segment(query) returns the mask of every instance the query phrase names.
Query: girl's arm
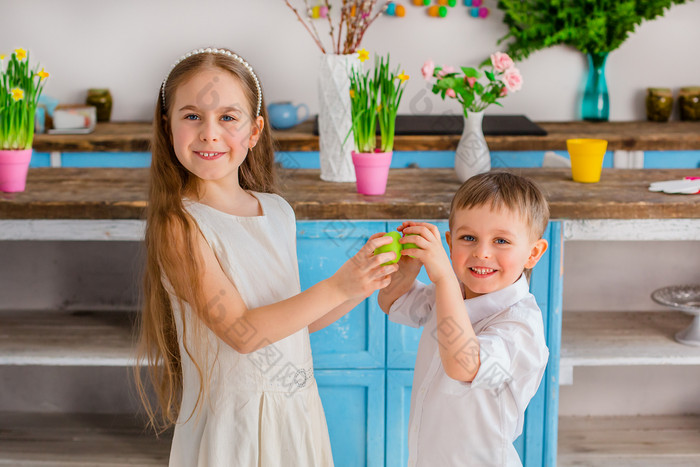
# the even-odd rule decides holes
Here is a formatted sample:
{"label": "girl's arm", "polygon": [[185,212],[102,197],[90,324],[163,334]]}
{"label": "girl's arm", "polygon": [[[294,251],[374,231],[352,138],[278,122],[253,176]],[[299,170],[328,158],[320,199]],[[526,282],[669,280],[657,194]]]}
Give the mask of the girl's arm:
{"label": "girl's arm", "polygon": [[341,266],[333,276],[318,283],[301,293],[280,302],[252,309],[247,308],[236,288],[222,270],[214,253],[202,235],[198,233],[197,238],[199,250],[203,261],[202,290],[206,306],[196,312],[217,336],[241,354],[252,352],[284,338],[315,322],[333,310],[342,311],[346,312],[351,309],[350,304],[360,302],[376,290],[387,286],[391,282],[390,274],[396,270],[396,265],[380,266],[392,257],[393,253],[385,253],[373,256],[374,248],[390,243],[390,239],[379,234],[373,235],[358,253]]}
{"label": "girl's arm", "polygon": [[309,332],[312,333],[322,329],[328,326],[336,321],[353,309],[363,301],[363,299],[357,299],[353,300],[349,300],[338,306],[323,316],[312,323],[308,325]]}

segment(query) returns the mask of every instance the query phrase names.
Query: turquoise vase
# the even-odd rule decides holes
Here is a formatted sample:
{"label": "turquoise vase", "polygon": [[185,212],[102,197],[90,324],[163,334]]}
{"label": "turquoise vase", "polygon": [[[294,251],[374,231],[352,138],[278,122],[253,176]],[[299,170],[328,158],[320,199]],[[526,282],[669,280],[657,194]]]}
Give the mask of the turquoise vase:
{"label": "turquoise vase", "polygon": [[608,52],[587,53],[588,65],[589,68],[582,106],[582,119],[590,121],[609,121],[609,98],[605,76],[605,68]]}

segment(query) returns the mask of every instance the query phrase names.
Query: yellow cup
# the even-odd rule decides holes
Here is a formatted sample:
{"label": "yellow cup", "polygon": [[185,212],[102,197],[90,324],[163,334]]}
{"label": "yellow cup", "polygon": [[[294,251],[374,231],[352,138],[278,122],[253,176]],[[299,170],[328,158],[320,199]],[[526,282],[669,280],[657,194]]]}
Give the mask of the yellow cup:
{"label": "yellow cup", "polygon": [[599,182],[604,158],[607,147],[607,141],[600,139],[587,139],[568,139],[566,143],[571,162],[572,174],[573,181],[584,183],[594,183]]}

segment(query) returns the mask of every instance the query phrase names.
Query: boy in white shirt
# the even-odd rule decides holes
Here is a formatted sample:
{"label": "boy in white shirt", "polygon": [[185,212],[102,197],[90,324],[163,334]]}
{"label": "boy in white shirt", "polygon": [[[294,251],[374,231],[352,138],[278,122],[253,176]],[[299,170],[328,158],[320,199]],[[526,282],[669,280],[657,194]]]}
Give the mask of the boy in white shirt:
{"label": "boy in white shirt", "polygon": [[[414,374],[408,436],[409,466],[522,466],[513,443],[522,431],[525,408],[539,387],[548,359],[541,312],[528,286],[525,271],[534,267],[549,245],[541,238],[549,220],[549,207],[541,191],[530,180],[505,172],[491,172],[472,177],[461,186],[452,201],[446,238],[450,251],[450,258],[443,248],[438,228],[430,223],[405,222],[397,229],[405,234],[400,243],[415,243],[419,249],[402,249],[399,270],[393,275],[391,285],[379,291],[378,302],[391,321],[415,327],[424,326],[418,349]],[[432,283],[426,286],[415,279],[423,265]]]}

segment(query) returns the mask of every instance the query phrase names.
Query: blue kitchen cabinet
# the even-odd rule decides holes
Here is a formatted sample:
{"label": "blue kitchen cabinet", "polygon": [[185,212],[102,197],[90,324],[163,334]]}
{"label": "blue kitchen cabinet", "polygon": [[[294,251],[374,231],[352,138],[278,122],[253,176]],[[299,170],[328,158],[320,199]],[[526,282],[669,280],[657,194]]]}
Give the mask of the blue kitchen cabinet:
{"label": "blue kitchen cabinet", "polygon": [[384,467],[385,393],[385,373],[384,369],[366,370],[347,369],[349,370],[316,370],[315,374],[326,417],[333,454],[335,467]]}
{"label": "blue kitchen cabinet", "polygon": [[[385,454],[385,351],[386,319],[384,313],[379,310],[375,293],[346,315],[326,328],[311,334],[311,341],[316,378],[327,421],[335,465],[339,467],[370,466],[384,467]],[[330,276],[362,247],[372,234],[386,230],[386,222],[332,220],[328,221],[297,221],[297,249],[302,291]]]}
{"label": "blue kitchen cabinet", "polygon": [[[359,368],[385,368],[385,328],[386,322],[384,314],[377,306],[376,293],[332,325],[311,335],[311,342],[313,350],[314,366],[320,369]],[[329,277],[361,248],[372,234],[386,230],[386,222],[375,222],[333,220],[329,221],[298,221],[297,226],[297,249],[302,291],[316,283]]]}
{"label": "blue kitchen cabinet", "polygon": [[386,414],[386,467],[406,467],[408,460],[408,447],[407,438],[413,374],[412,364],[410,369],[399,370],[387,369]]}

